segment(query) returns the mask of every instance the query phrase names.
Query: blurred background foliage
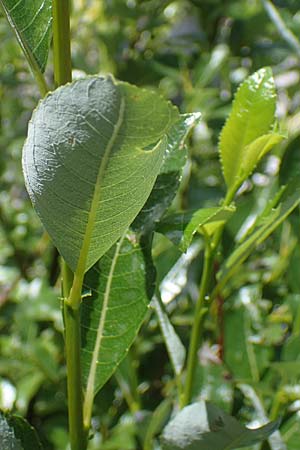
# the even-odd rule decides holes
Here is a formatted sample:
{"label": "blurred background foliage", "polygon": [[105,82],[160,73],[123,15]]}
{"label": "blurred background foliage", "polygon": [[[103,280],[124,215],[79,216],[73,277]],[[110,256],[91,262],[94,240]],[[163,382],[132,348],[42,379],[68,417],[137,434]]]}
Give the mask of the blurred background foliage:
{"label": "blurred background foliage", "polygon": [[[75,78],[87,74],[112,72],[116,78],[156,90],[176,104],[182,112],[202,111],[202,120],[190,136],[189,157],[178,194],[172,206],[173,211],[216,205],[224,194],[224,184],[217,153],[218,135],[227,115],[236,88],[248,75],[263,66],[270,65],[274,73],[278,94],[277,118],[288,138],[267,157],[240,190],[237,200],[238,210],[226,228],[222,247],[223,257],[229,255],[234,243],[240,239],[281,184],[300,171],[300,49],[286,36],[286,29],[300,37],[300,10],[298,0],[277,0],[273,3],[287,28],[270,16],[264,1],[254,0],[72,0],[72,56]],[[47,450],[65,449],[67,444],[67,420],[62,325],[60,310],[59,263],[57,254],[48,241],[28,199],[21,170],[21,151],[31,113],[39,98],[38,90],[11,30],[4,17],[0,17],[0,277],[0,407],[23,414],[37,429]],[[256,426],[263,413],[272,419],[282,414],[281,435],[289,450],[298,450],[300,438],[300,284],[299,211],[296,211],[244,264],[226,286],[224,296],[216,302],[206,319],[204,340],[200,352],[195,397],[211,400],[248,424]],[[150,309],[148,318],[128,356],[112,379],[97,396],[93,424],[95,436],[91,449],[116,450],[159,449],[159,442],[149,443],[168,418],[176,387],[156,317]],[[202,239],[196,242],[191,252],[183,256],[166,237],[156,233],[153,251],[161,284],[161,292],[174,326],[182,341],[187,345],[202,264]],[[51,54],[45,77],[53,87]],[[266,443],[262,449],[274,448]]]}

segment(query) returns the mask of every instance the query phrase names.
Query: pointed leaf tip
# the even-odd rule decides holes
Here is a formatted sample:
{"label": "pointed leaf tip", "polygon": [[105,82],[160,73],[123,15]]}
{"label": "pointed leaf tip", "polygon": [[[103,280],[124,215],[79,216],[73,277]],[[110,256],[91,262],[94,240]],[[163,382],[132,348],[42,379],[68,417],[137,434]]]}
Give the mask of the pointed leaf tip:
{"label": "pointed leaf tip", "polygon": [[234,99],[231,112],[223,128],[220,136],[219,147],[220,156],[225,180],[228,187],[229,188],[235,185],[240,185],[249,175],[253,170],[263,155],[273,147],[278,141],[272,140],[273,146],[269,145],[265,148],[265,152],[261,152],[253,144],[256,140],[264,135],[272,136],[271,129],[275,119],[276,96],[275,85],[271,68],[267,67],[259,70],[250,76],[242,83],[238,89]]}

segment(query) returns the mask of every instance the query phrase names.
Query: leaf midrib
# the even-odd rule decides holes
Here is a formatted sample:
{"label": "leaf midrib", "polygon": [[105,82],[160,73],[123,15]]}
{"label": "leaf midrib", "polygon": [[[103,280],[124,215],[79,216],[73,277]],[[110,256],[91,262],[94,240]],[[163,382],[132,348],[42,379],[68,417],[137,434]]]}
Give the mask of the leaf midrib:
{"label": "leaf midrib", "polygon": [[89,426],[94,395],[96,374],[99,354],[104,333],[104,329],[105,325],[109,302],[112,283],[117,262],[122,244],[125,238],[126,232],[125,232],[122,237],[117,244],[110,268],[105,288],[103,303],[100,316],[99,325],[97,331],[96,339],[89,371],[87,381],[86,392],[84,402],[84,421],[87,427]]}
{"label": "leaf midrib", "polygon": [[125,100],[121,95],[121,100],[120,104],[118,120],[114,126],[114,130],[112,135],[107,145],[102,158],[101,161],[95,185],[95,188],[92,200],[87,224],[84,238],[79,257],[77,267],[75,273],[78,276],[83,277],[86,270],[86,264],[92,235],[94,228],[96,217],[98,207],[101,195],[102,189],[103,180],[104,176],[112,150],[119,132],[123,123],[125,107]]}

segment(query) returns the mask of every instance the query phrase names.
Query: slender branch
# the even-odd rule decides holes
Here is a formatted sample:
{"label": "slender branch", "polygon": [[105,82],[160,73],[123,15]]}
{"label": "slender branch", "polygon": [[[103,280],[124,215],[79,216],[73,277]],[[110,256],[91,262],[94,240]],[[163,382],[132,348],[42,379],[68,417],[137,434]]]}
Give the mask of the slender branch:
{"label": "slender branch", "polygon": [[270,19],[275,26],[280,36],[284,39],[291,49],[295,51],[298,57],[300,57],[300,43],[296,36],[293,33],[287,26],[278,11],[272,3],[268,0],[262,0],[262,3]]}
{"label": "slender branch", "polygon": [[80,356],[81,351],[80,344],[80,309],[75,310],[68,306],[65,301],[64,306],[65,336],[65,341],[67,368],[68,407],[69,411],[69,427],[71,450],[85,450],[87,446],[87,436],[83,426],[83,412],[82,407],[83,399],[81,365]]}
{"label": "slender branch", "polygon": [[204,263],[199,294],[196,307],[189,348],[187,364],[187,372],[184,390],[181,400],[181,407],[183,407],[190,403],[192,395],[192,391],[197,360],[197,352],[198,352],[202,329],[203,317],[205,315],[206,309],[204,306],[205,299],[208,289],[212,274],[213,264],[213,255],[210,247],[208,243],[205,250]]}
{"label": "slender branch", "polygon": [[69,0],[53,0],[53,39],[54,61],[54,77],[56,86],[59,86],[71,81],[72,77],[71,51],[70,46],[70,9]]}
{"label": "slender branch", "polygon": [[[72,272],[64,260],[62,263],[63,289],[64,302],[63,309],[65,329],[65,342],[66,352],[67,376],[69,427],[71,450],[86,450],[87,446],[87,430],[84,429],[83,420],[83,396],[81,360],[80,308],[83,274],[79,277],[74,277]],[[55,85],[59,86],[72,81],[72,71],[70,41],[70,13],[69,0],[53,0],[53,40],[54,62],[54,71]],[[76,296],[76,302],[70,302],[70,295]]]}

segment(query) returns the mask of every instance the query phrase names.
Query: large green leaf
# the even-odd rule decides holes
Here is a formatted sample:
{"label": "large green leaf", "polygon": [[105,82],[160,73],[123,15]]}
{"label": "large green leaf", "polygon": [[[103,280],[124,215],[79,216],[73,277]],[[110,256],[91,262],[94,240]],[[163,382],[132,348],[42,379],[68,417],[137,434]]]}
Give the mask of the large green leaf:
{"label": "large green leaf", "polygon": [[254,444],[265,439],[278,428],[278,422],[271,422],[257,429],[249,429],[242,425],[233,417],[211,404],[203,401],[201,402],[192,404],[186,407],[182,410],[169,422],[164,431],[162,437],[162,450],[206,450],[210,449],[217,450],[225,450],[236,449]]}
{"label": "large green leaf", "polygon": [[147,305],[148,301],[145,278],[145,266],[143,254],[139,245],[134,242],[134,237],[122,239],[106,253],[94,267],[87,272],[84,282],[85,288],[91,291],[91,295],[83,299],[81,316],[82,338],[82,362],[84,382],[88,389],[97,392],[109,378],[125,355],[134,339],[147,311]]}
{"label": "large green leaf", "polygon": [[52,0],[0,0],[0,4],[17,37],[20,44],[31,65],[36,66],[43,72],[47,62],[49,48],[51,40],[52,20]]}
{"label": "large green leaf", "polygon": [[90,268],[116,241],[126,230],[148,198],[161,167],[167,146],[167,134],[175,123],[179,121],[177,109],[156,94],[121,82],[116,82],[110,77],[90,77],[65,86],[58,89],[41,101],[30,122],[28,136],[23,153],[23,164],[27,188],[35,208],[54,243],[73,271],[83,272]]}
{"label": "large green leaf", "polygon": [[19,416],[13,415],[7,415],[0,412],[0,446],[1,450],[41,450],[42,448],[35,431],[26,420]]}
{"label": "large green leaf", "polygon": [[[274,138],[270,131],[271,127],[274,122],[274,117],[276,102],[275,84],[273,78],[271,68],[263,68],[256,72],[245,80],[237,91],[232,107],[231,113],[221,133],[220,138],[219,148],[225,180],[228,187],[232,187],[237,183],[241,183],[252,171],[262,156],[276,143],[281,139],[277,134]],[[261,141],[256,141],[259,137]]]}

